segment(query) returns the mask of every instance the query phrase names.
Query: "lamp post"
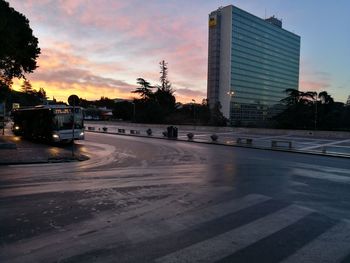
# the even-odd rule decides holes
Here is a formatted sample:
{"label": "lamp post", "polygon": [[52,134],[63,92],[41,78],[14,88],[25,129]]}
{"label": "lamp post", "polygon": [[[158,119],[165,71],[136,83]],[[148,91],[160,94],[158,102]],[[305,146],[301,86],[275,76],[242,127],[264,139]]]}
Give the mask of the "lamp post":
{"label": "lamp post", "polygon": [[233,122],[231,120],[231,113],[230,115],[231,111],[231,102],[233,97],[235,93],[235,92],[231,90],[227,92],[227,95],[230,96],[230,105],[229,103],[230,107],[229,110],[229,114],[231,125],[233,125]]}

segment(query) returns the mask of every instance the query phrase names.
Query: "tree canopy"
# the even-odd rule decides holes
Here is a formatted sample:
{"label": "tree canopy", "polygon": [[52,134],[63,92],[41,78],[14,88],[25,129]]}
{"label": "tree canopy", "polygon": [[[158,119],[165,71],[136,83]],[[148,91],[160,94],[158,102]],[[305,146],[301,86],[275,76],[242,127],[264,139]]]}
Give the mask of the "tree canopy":
{"label": "tree canopy", "polygon": [[286,92],[288,96],[284,99],[282,101],[286,106],[285,110],[276,116],[275,119],[277,122],[277,128],[296,129],[310,129],[333,130],[350,130],[350,107],[339,102],[335,102],[331,95],[326,91],[319,92],[309,91],[305,92],[292,89],[287,89]]}
{"label": "tree canopy", "polygon": [[9,6],[7,2],[3,0],[0,0],[0,68],[0,83],[4,85],[9,86],[14,77],[20,78],[25,77],[25,73],[32,73],[37,67],[36,59],[37,59],[40,53],[40,49],[38,46],[38,39],[33,34],[32,30],[29,25],[29,21],[25,16]]}

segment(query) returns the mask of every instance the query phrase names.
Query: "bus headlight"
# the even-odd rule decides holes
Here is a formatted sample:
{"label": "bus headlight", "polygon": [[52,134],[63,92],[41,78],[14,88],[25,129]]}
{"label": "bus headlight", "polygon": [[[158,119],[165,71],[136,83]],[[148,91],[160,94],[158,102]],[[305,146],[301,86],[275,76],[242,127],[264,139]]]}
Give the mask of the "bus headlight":
{"label": "bus headlight", "polygon": [[14,128],[14,130],[19,130],[20,128],[17,124]]}
{"label": "bus headlight", "polygon": [[60,138],[58,134],[53,134],[52,137],[54,140],[59,140],[59,138]]}

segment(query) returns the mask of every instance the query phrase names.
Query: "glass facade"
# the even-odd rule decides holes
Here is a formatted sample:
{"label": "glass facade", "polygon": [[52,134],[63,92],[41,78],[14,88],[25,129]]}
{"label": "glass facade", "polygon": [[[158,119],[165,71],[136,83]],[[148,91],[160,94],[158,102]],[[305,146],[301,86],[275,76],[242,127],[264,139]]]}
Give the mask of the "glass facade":
{"label": "glass facade", "polygon": [[[282,29],[282,24],[279,20],[272,18],[265,20],[248,13],[234,6],[228,6],[213,12],[222,14],[222,9],[229,8],[232,12],[231,25],[226,24],[222,24],[221,27],[230,27],[231,49],[229,53],[231,57],[230,65],[231,77],[225,84],[217,85],[220,93],[224,86],[229,85],[230,92],[235,94],[230,97],[229,110],[229,117],[232,124],[241,125],[245,125],[250,124],[255,125],[261,122],[265,122],[281,110],[282,106],[279,101],[286,96],[285,90],[288,88],[298,89],[299,75],[300,37],[288,31]],[[217,90],[217,88],[210,88],[208,82],[208,90]],[[208,67],[208,74],[211,72]],[[210,30],[209,32],[209,42],[210,40]],[[210,102],[210,96],[208,98]]]}
{"label": "glass facade", "polygon": [[219,101],[219,89],[220,67],[220,37],[221,33],[220,31],[221,25],[220,27],[221,21],[221,14],[214,12],[209,18],[209,28],[208,51],[208,86],[210,89],[208,88],[207,93],[208,102],[210,103],[214,102]]}

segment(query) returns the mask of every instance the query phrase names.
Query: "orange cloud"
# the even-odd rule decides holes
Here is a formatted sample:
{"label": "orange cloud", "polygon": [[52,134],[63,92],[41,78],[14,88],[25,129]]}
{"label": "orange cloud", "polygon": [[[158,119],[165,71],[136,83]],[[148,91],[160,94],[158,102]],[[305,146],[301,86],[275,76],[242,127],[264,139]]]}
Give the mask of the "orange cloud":
{"label": "orange cloud", "polygon": [[[31,81],[32,87],[37,90],[40,88],[44,88],[49,99],[54,99],[61,101],[66,102],[70,95],[75,94],[82,98],[89,100],[94,100],[98,99],[102,96],[112,98],[131,98],[132,94],[129,92],[121,91],[117,89],[102,85],[95,85],[80,83],[69,83],[54,81],[50,82],[44,81],[37,81],[33,80],[35,81]],[[13,89],[17,90],[21,90],[22,80],[15,80],[13,85]]]}

